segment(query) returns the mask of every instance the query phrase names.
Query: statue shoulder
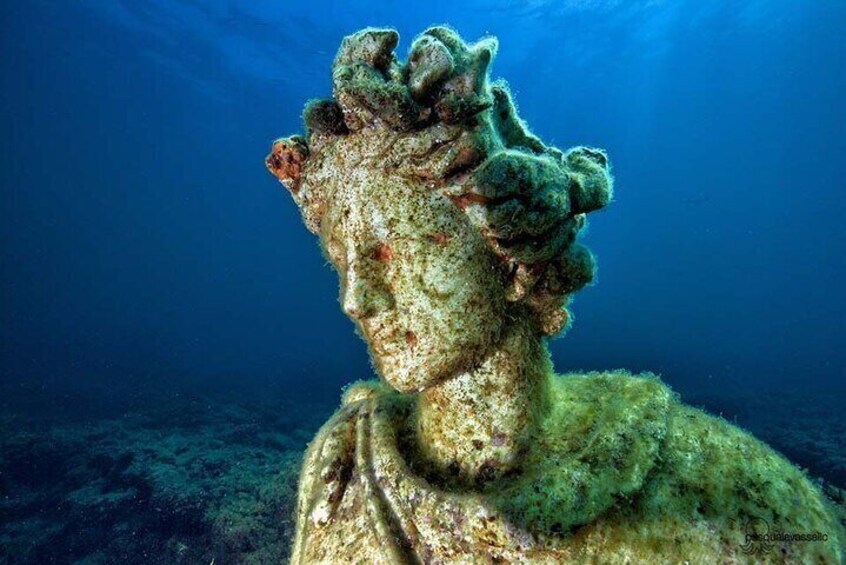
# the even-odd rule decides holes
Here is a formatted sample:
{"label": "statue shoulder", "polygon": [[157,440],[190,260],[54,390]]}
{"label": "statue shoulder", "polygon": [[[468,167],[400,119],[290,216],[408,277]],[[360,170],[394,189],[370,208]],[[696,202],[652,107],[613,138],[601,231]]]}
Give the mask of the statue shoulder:
{"label": "statue shoulder", "polygon": [[357,425],[362,416],[383,396],[392,394],[389,389],[377,381],[357,381],[346,388],[342,397],[342,405],[320,429],[306,450],[300,477],[297,521],[310,520],[316,523],[324,523],[328,521],[341,499],[351,477],[354,465]]}
{"label": "statue shoulder", "polygon": [[375,381],[361,381],[351,385],[345,390],[341,406],[320,429],[306,451],[300,475],[296,516],[296,531],[291,558],[293,563],[330,562],[353,551],[348,545],[348,538],[358,538],[365,548],[381,548],[378,538],[364,540],[374,533],[361,524],[373,495],[368,488],[371,460],[368,446],[371,442],[370,422],[377,411],[394,410],[404,403],[396,398],[401,395]]}
{"label": "statue shoulder", "polygon": [[[770,447],[729,422],[681,403],[676,395],[654,375],[635,376],[622,371],[559,376],[553,381],[549,414],[521,475],[494,497],[509,520],[547,537],[580,530],[587,540],[598,534],[612,550],[612,538],[623,548],[637,548],[643,556],[709,554],[722,559],[730,555],[769,557],[768,551],[784,552],[787,561],[842,562],[846,535],[832,504],[803,472]],[[750,542],[749,533],[778,533],[817,537],[805,543]],[[636,523],[639,538],[626,537]],[[726,540],[721,547],[715,540]]]}
{"label": "statue shoulder", "polygon": [[359,416],[359,410],[357,406],[342,405],[320,429],[307,448],[300,473],[297,512],[297,522],[299,527],[307,521],[324,523],[329,519],[347,484],[353,463],[356,421]]}
{"label": "statue shoulder", "polygon": [[724,528],[742,532],[749,528],[789,534],[825,533],[829,541],[820,543],[788,544],[793,549],[805,544],[809,553],[819,549],[822,555],[830,557],[825,551],[846,544],[846,533],[837,519],[834,506],[823,494],[820,488],[800,469],[775,450],[749,433],[723,419],[687,405],[679,404],[674,408],[662,455],[663,461],[660,472],[654,477],[650,495],[652,505],[683,515],[707,517],[713,524],[722,523]]}
{"label": "statue shoulder", "polygon": [[499,504],[511,519],[533,531],[557,534],[589,522],[621,500],[637,492],[659,460],[675,395],[654,374],[636,376],[624,371],[565,375],[553,378],[548,412],[527,456],[521,474],[511,480],[498,494]]}

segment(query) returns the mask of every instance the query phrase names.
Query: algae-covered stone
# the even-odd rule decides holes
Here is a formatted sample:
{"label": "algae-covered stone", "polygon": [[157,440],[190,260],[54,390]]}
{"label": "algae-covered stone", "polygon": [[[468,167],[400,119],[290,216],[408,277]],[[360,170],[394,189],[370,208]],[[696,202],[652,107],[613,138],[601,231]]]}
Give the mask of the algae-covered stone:
{"label": "algae-covered stone", "polygon": [[[686,406],[654,375],[634,376],[622,371],[550,378],[551,411],[532,437],[532,446],[517,470],[481,488],[468,489],[444,484],[416,467],[413,442],[414,399],[378,385],[359,385],[369,393],[350,402],[324,428],[312,444],[303,469],[295,557],[305,563],[331,562],[338,554],[366,562],[521,563],[841,563],[845,535],[836,518],[836,510],[802,472],[761,442],[725,421]],[[326,472],[347,477],[342,496],[319,497]],[[811,541],[789,543],[760,541],[754,534],[807,536]],[[319,500],[334,501],[334,510],[315,519]],[[351,538],[359,541],[353,550],[348,544]],[[319,467],[325,475],[311,473]]]}
{"label": "algae-covered stone", "polygon": [[[308,140],[295,136],[277,141],[266,164],[291,193],[340,279],[340,304],[368,345],[381,384],[356,384],[345,393],[343,405],[311,442],[300,476],[294,563],[605,563],[840,562],[846,535],[820,491],[787,461],[737,428],[685,406],[654,376],[635,377],[623,371],[554,377],[545,339],[569,327],[571,295],[593,281],[596,261],[577,238],[589,214],[608,205],[614,192],[608,157],[601,149],[577,147],[565,152],[543,144],[519,117],[505,83],[489,84],[487,72],[498,45],[491,37],[469,46],[451,29],[435,26],[414,41],[407,64],[392,55],[399,38],[392,30],[368,29],[345,38],[333,65],[333,101],[310,104],[305,112]],[[785,545],[754,542],[762,526],[799,535],[824,531],[826,538]]]}

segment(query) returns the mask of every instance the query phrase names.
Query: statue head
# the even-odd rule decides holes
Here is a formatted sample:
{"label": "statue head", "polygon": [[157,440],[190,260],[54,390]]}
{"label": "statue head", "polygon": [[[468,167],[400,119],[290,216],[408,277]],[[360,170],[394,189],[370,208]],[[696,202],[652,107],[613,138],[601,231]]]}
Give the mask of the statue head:
{"label": "statue head", "polygon": [[539,142],[519,119],[505,83],[488,83],[487,70],[497,47],[493,38],[468,46],[448,28],[435,26],[414,40],[407,63],[400,63],[393,54],[399,36],[392,30],[368,29],[345,38],[333,65],[333,99],[308,102],[304,114],[308,138],[296,136],[275,141],[266,165],[290,191],[301,210],[307,227],[319,237],[323,251],[340,276],[340,303],[369,346],[374,365],[386,382],[402,392],[419,391],[472,368],[512,325],[520,323],[540,339],[564,331],[570,320],[566,307],[571,295],[593,279],[594,263],[591,254],[575,241],[587,213],[605,206],[611,198],[611,178],[603,151],[580,147],[563,152]]}

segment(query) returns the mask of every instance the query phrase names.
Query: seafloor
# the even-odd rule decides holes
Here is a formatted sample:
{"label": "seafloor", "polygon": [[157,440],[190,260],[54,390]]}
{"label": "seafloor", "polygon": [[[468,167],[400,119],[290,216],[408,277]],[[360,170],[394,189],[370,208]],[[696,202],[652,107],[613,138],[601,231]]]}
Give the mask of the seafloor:
{"label": "seafloor", "polygon": [[[328,393],[320,401],[314,397],[293,397],[283,389],[242,388],[239,392],[207,389],[203,392],[137,393],[131,396],[99,391],[57,393],[37,386],[3,386],[0,395],[0,564],[99,563],[153,564],[202,563],[281,563],[286,557],[293,526],[291,518],[299,463],[306,443],[336,406]],[[732,394],[688,396],[684,399],[745,427],[802,466],[844,510],[842,520],[846,518],[846,468],[846,392]]]}

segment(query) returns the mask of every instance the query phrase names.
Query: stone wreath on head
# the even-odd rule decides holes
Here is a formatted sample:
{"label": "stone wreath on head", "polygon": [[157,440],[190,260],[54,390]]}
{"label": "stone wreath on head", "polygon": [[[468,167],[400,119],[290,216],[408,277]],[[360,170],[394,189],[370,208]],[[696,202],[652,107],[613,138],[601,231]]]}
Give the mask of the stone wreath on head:
{"label": "stone wreath on head", "polygon": [[309,101],[303,113],[308,137],[294,136],[276,141],[266,163],[271,172],[290,190],[310,231],[317,234],[327,203],[318,163],[337,138],[359,136],[361,153],[377,162],[389,174],[396,174],[441,192],[465,212],[501,260],[507,279],[506,298],[529,306],[541,334],[555,335],[567,326],[570,318],[566,308],[570,295],[592,281],[596,266],[590,252],[575,241],[588,213],[606,206],[612,196],[612,180],[604,151],[580,146],[564,152],[547,146],[530,133],[516,111],[505,82],[488,83],[487,70],[497,48],[496,40],[488,37],[469,47],[448,27],[432,27],[414,40],[407,63],[399,62],[393,52],[400,38],[395,30],[368,28],[344,39],[333,64],[333,99]]}

